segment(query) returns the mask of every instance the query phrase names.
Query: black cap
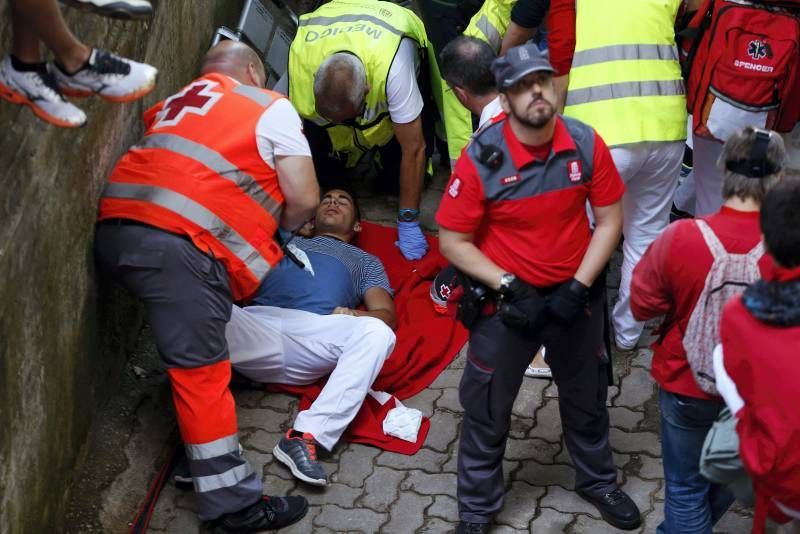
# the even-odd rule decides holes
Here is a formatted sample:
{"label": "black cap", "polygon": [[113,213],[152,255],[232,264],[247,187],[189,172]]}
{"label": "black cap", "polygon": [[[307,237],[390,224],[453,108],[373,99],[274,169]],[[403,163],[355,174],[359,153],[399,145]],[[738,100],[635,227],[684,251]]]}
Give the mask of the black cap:
{"label": "black cap", "polygon": [[494,60],[491,67],[498,90],[504,91],[532,72],[545,71],[552,73],[556,72],[550,63],[548,54],[540,49],[534,43],[527,43],[522,45],[509,49],[505,55]]}

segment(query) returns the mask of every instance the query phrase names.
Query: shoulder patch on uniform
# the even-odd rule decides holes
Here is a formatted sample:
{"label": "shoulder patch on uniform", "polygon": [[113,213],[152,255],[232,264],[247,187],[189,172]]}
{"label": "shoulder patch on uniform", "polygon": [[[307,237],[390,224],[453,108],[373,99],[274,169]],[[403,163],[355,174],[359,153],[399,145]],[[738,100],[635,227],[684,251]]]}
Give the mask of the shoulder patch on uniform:
{"label": "shoulder patch on uniform", "polygon": [[572,182],[580,182],[582,178],[582,164],[580,159],[576,159],[567,161],[567,168],[569,180]]}
{"label": "shoulder patch on uniform", "polygon": [[450,197],[455,198],[459,195],[462,183],[459,177],[455,177],[451,183],[448,189],[448,193]]}

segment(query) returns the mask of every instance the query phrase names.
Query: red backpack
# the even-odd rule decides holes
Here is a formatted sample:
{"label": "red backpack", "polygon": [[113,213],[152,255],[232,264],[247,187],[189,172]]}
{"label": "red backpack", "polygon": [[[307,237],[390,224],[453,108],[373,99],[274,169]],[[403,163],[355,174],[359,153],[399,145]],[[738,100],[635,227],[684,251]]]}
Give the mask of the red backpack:
{"label": "red backpack", "polygon": [[680,35],[681,59],[687,86],[687,107],[693,118],[693,131],[701,136],[725,141],[730,134],[745,126],[754,126],[784,132],[791,131],[800,118],[800,77],[797,72],[800,65],[800,0],[749,1],[739,0],[705,0]]}

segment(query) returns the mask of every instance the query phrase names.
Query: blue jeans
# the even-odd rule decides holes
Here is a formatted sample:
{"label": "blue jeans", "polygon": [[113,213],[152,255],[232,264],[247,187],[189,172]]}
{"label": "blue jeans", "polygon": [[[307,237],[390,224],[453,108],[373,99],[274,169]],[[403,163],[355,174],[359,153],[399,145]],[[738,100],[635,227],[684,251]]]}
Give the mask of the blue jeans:
{"label": "blue jeans", "polygon": [[712,527],[734,501],[733,495],[724,487],[710,482],[699,473],[699,461],[704,440],[710,428],[724,405],[720,402],[700,399],[672,393],[659,389],[659,400],[661,415],[663,469],[666,486],[665,519],[657,528],[657,534],[712,534]]}

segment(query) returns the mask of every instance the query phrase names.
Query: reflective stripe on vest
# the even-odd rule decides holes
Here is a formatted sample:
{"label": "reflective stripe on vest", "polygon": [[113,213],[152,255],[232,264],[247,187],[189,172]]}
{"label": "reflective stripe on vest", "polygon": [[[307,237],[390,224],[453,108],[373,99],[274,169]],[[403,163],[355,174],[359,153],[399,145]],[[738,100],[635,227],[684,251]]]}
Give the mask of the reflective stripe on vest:
{"label": "reflective stripe on vest", "polygon": [[217,173],[222,177],[233,182],[247,195],[276,218],[280,215],[281,207],[257,182],[252,176],[242,172],[232,163],[228,161],[219,153],[203,145],[174,134],[149,134],[140,143],[131,147],[132,149],[161,148],[194,160]]}
{"label": "reflective stripe on vest", "polygon": [[238,233],[205,207],[190,198],[169,189],[147,185],[118,182],[109,182],[101,195],[106,198],[113,198],[144,201],[164,208],[186,219],[205,230],[222,244],[232,253],[244,263],[257,279],[261,280],[270,270],[270,264]]}
{"label": "reflective stripe on vest", "polygon": [[[323,5],[315,11],[301,17],[297,34],[291,45],[289,57],[289,95],[300,115],[326,128],[334,150],[348,155],[348,166],[354,165],[365,151],[387,144],[394,136],[394,129],[388,113],[388,101],[386,93],[386,82],[389,70],[402,38],[412,38],[421,50],[432,57],[424,27],[418,17],[408,9],[386,2],[352,2],[337,0]],[[355,118],[359,127],[332,124],[317,114],[313,90],[315,74],[324,60],[337,52],[350,52],[357,56],[364,65],[370,90],[366,95],[365,110],[361,117]],[[434,64],[429,66],[432,75],[436,74],[438,86],[438,70]],[[439,102],[441,87],[437,87]]]}
{"label": "reflective stripe on vest", "polygon": [[576,46],[571,70],[564,114],[576,118],[593,126],[610,147],[647,141],[678,141],[686,138],[686,111],[685,92],[674,37],[674,23],[681,0],[576,0]]}

